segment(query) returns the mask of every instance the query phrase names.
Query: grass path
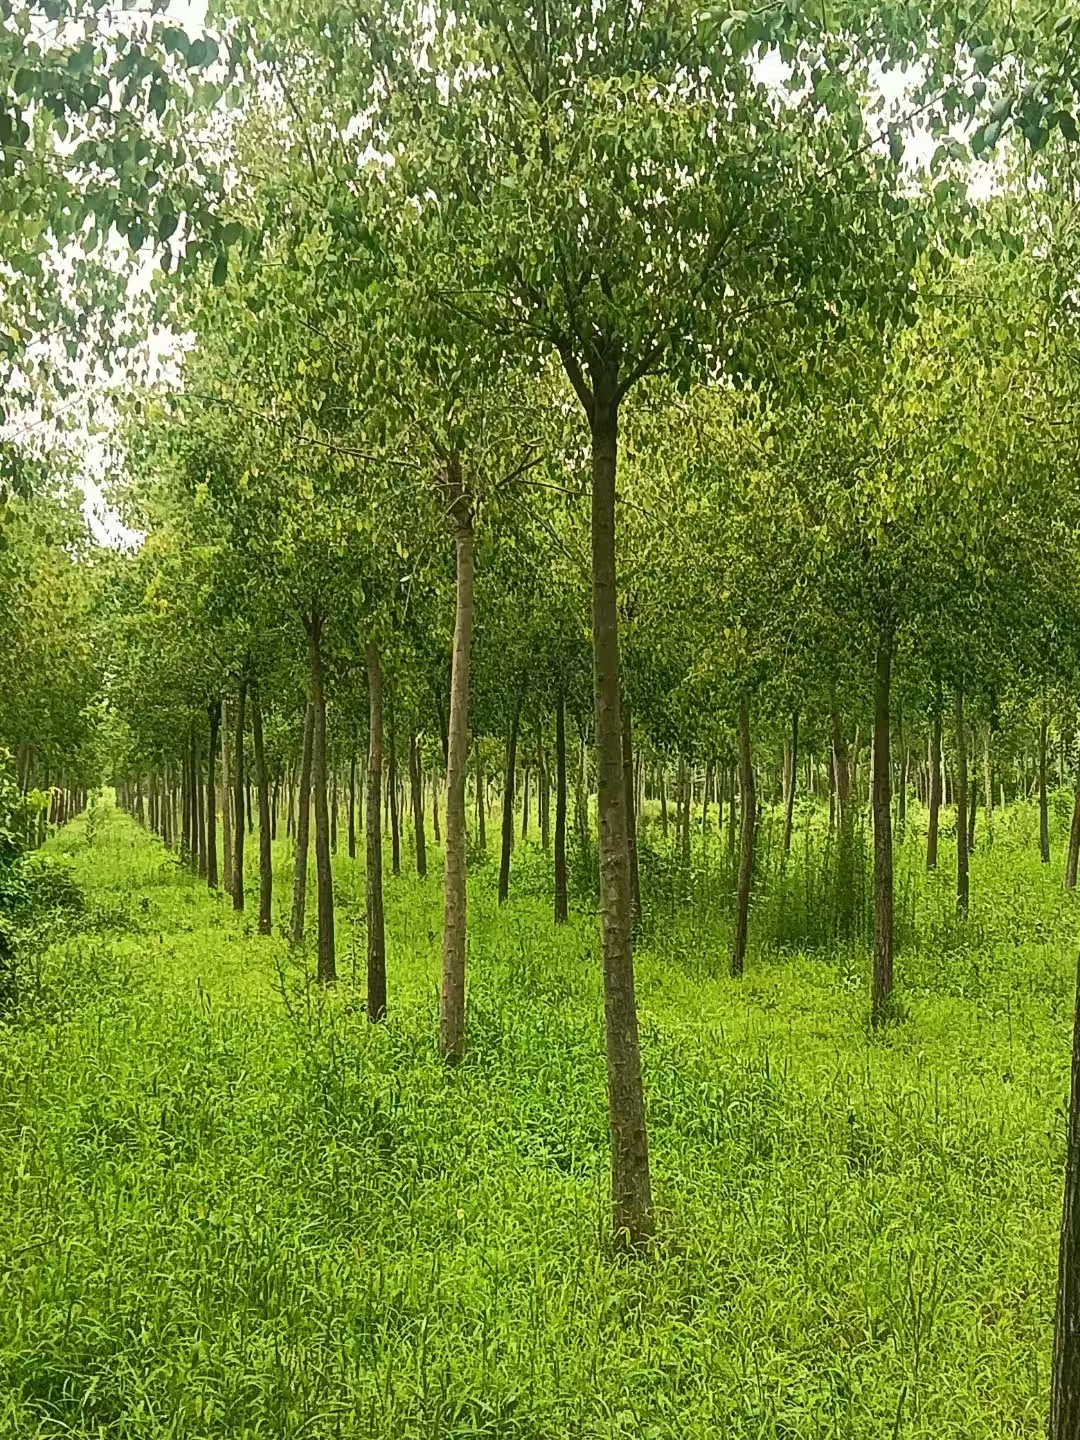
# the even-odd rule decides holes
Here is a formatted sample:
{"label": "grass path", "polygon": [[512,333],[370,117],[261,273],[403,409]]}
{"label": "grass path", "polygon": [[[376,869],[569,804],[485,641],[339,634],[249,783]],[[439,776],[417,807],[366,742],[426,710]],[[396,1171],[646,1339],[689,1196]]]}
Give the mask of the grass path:
{"label": "grass path", "polygon": [[[388,882],[390,1021],[369,1027],[351,973],[362,961],[362,865],[338,859],[341,986],[320,996],[278,939],[262,939],[121,814],[108,811],[91,847],[79,821],[52,842],[88,893],[87,916],[43,951],[35,990],[19,1023],[0,1032],[0,1437],[114,1440],[365,1437],[534,1440],[694,1437],[985,1440],[1042,1434],[1046,1404],[1075,930],[1072,905],[1037,864],[999,848],[972,885],[995,888],[978,948],[922,949],[899,962],[911,1015],[882,1041],[866,1035],[862,978],[822,959],[755,957],[741,985],[721,977],[727,932],[660,926],[639,954],[639,994],[662,1249],[651,1263],[618,1264],[602,1248],[607,1163],[599,980],[590,918],[555,931],[544,899],[522,896],[500,913],[485,874],[471,889],[469,1061],[449,1076],[435,1054],[439,879]],[[280,846],[279,895],[290,868]]]}

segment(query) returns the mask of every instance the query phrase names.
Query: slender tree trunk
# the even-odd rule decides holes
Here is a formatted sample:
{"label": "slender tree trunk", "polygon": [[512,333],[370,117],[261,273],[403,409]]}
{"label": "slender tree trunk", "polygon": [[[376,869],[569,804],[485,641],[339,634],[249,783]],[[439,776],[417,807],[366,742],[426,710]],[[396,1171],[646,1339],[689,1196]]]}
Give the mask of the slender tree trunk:
{"label": "slender tree trunk", "polygon": [[936,696],[929,743],[929,812],[926,859],[927,870],[935,870],[937,865],[939,820],[942,792],[941,744],[942,727],[941,722],[941,688],[938,680],[936,687]]}
{"label": "slender tree trunk", "polygon": [[1040,719],[1038,749],[1038,789],[1039,811],[1039,841],[1041,863],[1048,864],[1050,860],[1050,850],[1048,816],[1047,771],[1047,723],[1045,712]]}
{"label": "slender tree trunk", "polygon": [[245,789],[244,758],[244,743],[246,682],[241,681],[238,692],[236,718],[234,753],[234,812],[235,820],[234,845],[233,894],[234,910],[243,912],[245,902],[244,889],[244,856],[245,838],[244,815]]}
{"label": "slender tree trunk", "polygon": [[257,688],[252,687],[252,732],[259,816],[260,889],[258,929],[260,934],[270,935],[272,927],[272,870],[269,789],[266,770],[260,697]]}
{"label": "slender tree trunk", "polygon": [[1078,761],[1078,771],[1075,783],[1074,799],[1065,877],[1066,889],[1071,890],[1076,889],[1078,865],[1080,861],[1080,761]]}
{"label": "slender tree trunk", "polygon": [[782,853],[785,860],[790,856],[792,826],[798,759],[798,734],[799,712],[796,708],[792,713],[791,730],[785,754],[784,799],[784,817],[782,839]]}
{"label": "slender tree trunk", "polygon": [[386,962],[383,900],[382,813],[381,787],[383,764],[383,697],[381,659],[377,645],[370,639],[365,648],[369,694],[369,744],[367,764],[367,818],[366,856],[367,924],[367,1007],[369,1020],[375,1022],[384,1018],[386,1011]]}
{"label": "slender tree trunk", "polygon": [[425,879],[427,872],[426,841],[423,806],[422,779],[419,750],[415,734],[409,734],[409,758],[411,798],[413,814],[417,876]]}
{"label": "slender tree trunk", "polygon": [[617,603],[615,511],[618,421],[616,377],[597,373],[590,416],[592,440],[592,491],[591,524],[594,682],[599,831],[601,929],[612,1170],[613,1231],[617,1244],[633,1249],[647,1244],[653,1230],[651,1187],[635,993],[631,931],[631,876],[623,776]]}
{"label": "slender tree trunk", "polygon": [[227,701],[223,698],[221,704],[221,763],[222,767],[221,784],[223,844],[223,876],[225,892],[231,895],[233,890],[233,824],[232,819],[233,799],[229,759],[229,737]]}
{"label": "slender tree trunk", "polygon": [[668,833],[668,813],[666,783],[666,766],[661,762],[658,779],[661,814],[661,827],[662,835],[666,840]]}
{"label": "slender tree trunk", "polygon": [[542,848],[545,853],[550,853],[551,845],[550,820],[550,791],[547,764],[543,747],[541,744],[538,748],[537,775],[539,810]]}
{"label": "slender tree trunk", "polygon": [[475,743],[475,776],[477,817],[479,846],[482,853],[486,856],[487,849],[486,828],[486,805],[485,780],[480,742],[478,737]]}
{"label": "slender tree trunk", "polygon": [[677,824],[681,863],[684,869],[689,869],[690,860],[689,811],[690,778],[689,770],[684,757],[680,754],[678,770],[678,785],[679,789],[677,815]]}
{"label": "slender tree trunk", "polygon": [[446,761],[447,776],[442,987],[440,1001],[440,1046],[443,1057],[452,1064],[461,1060],[465,1041],[465,986],[467,921],[466,898],[467,861],[466,802],[471,645],[473,610],[473,527],[470,497],[463,487],[457,456],[452,456],[448,468],[448,481],[455,512],[455,616]]}
{"label": "slender tree trunk", "polygon": [[314,706],[310,699],[306,704],[301,771],[297,803],[296,840],[295,846],[293,896],[290,935],[291,944],[298,949],[304,940],[311,803],[311,789],[314,723]]}
{"label": "slender tree trunk", "polygon": [[987,835],[987,842],[991,844],[993,837],[993,824],[994,802],[992,748],[992,734],[991,727],[988,723],[984,732],[983,767],[984,791],[984,811]]}
{"label": "slender tree trunk", "polygon": [[566,826],[567,792],[565,728],[565,697],[560,687],[556,699],[556,804],[554,846],[554,917],[556,924],[565,923],[568,917],[568,905],[566,851]]}
{"label": "slender tree trunk", "polygon": [[966,815],[967,811],[967,754],[963,707],[963,689],[958,685],[955,689],[954,696],[957,760],[957,770],[955,787],[957,814],[957,909],[960,914],[966,915],[969,907],[969,861],[967,841]]}
{"label": "slender tree trunk", "polygon": [[513,837],[516,761],[518,733],[523,695],[519,689],[507,742],[505,783],[503,796],[502,837],[498,886],[498,904],[505,904],[508,897],[508,888]]}
{"label": "slender tree trunk", "polygon": [[356,753],[354,745],[350,752],[349,786],[348,799],[348,853],[350,859],[356,859]]}
{"label": "slender tree trunk", "polygon": [[968,814],[967,818],[968,836],[968,848],[969,856],[975,852],[975,839],[978,795],[977,774],[974,754],[972,756],[968,777]]}
{"label": "slender tree trunk", "polygon": [[635,805],[634,800],[634,761],[631,708],[624,694],[621,698],[622,745],[622,766],[630,875],[631,895],[631,915],[633,923],[640,923],[641,917],[640,878],[638,864]]}
{"label": "slender tree trunk", "polygon": [[328,808],[327,735],[323,663],[321,648],[322,616],[315,615],[306,618],[311,687],[311,700],[314,708],[312,757],[313,773],[318,932],[317,937],[317,978],[321,983],[330,984],[336,980],[335,925]]}
{"label": "slender tree trunk", "polygon": [[739,718],[739,775],[741,818],[741,839],[738,884],[736,897],[734,942],[731,963],[731,972],[734,977],[742,976],[748,933],[748,914],[754,863],[756,813],[755,785],[752,760],[749,699],[744,697],[740,703]]}
{"label": "slender tree trunk", "polygon": [[874,692],[874,717],[872,763],[872,801],[874,857],[874,925],[873,938],[872,1023],[879,1026],[888,1016],[893,984],[893,860],[891,822],[890,694],[891,678],[891,639],[881,638],[877,650]]}
{"label": "slender tree trunk", "polygon": [[207,874],[207,847],[201,755],[196,728],[192,723],[192,772],[193,806],[196,834],[197,866],[199,875],[205,879]]}
{"label": "slender tree trunk", "polygon": [[330,844],[332,856],[337,853],[338,835],[338,813],[339,807],[337,766],[331,770],[330,797]]}
{"label": "slender tree trunk", "polygon": [[388,702],[388,773],[387,778],[391,833],[392,873],[395,877],[400,875],[400,815],[397,777],[395,721],[392,688]]}
{"label": "slender tree trunk", "polygon": [[528,838],[530,814],[530,788],[531,768],[527,762],[524,767],[523,784],[523,815],[521,837],[523,841]]}
{"label": "slender tree trunk", "polygon": [[899,764],[897,810],[897,820],[900,839],[903,840],[907,815],[908,763],[908,748],[903,723],[902,705],[898,707],[897,726],[897,741],[899,749]]}
{"label": "slender tree trunk", "polygon": [[208,705],[209,744],[207,754],[207,773],[205,797],[206,822],[207,882],[210,889],[217,890],[219,886],[217,843],[217,800],[215,766],[221,713],[220,701]]}
{"label": "slender tree trunk", "polygon": [[1078,972],[1074,1018],[1071,1078],[1063,1204],[1060,1237],[1055,1331],[1052,1368],[1049,1440],[1075,1440],[1080,1434],[1080,976]]}
{"label": "slender tree trunk", "polygon": [[706,763],[706,767],[703,787],[702,804],[701,833],[703,838],[707,832],[708,824],[709,805],[713,783],[713,766],[711,760]]}

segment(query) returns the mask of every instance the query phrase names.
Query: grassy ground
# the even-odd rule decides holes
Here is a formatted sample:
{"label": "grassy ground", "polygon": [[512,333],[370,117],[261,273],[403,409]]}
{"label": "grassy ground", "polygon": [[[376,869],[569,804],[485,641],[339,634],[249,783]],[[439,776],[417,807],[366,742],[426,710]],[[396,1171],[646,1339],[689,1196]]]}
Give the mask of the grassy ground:
{"label": "grassy ground", "polygon": [[[595,920],[584,915],[559,932],[549,921],[543,857],[524,865],[511,906],[499,913],[487,872],[471,881],[469,1061],[448,1075],[435,1054],[439,877],[387,881],[391,1019],[371,1028],[362,1011],[362,864],[338,858],[340,987],[318,995],[279,939],[262,939],[121,814],[108,810],[89,842],[83,820],[52,841],[87,893],[87,913],[41,953],[18,1020],[0,1031],[0,1436],[210,1440],[214,1437],[498,1437],[504,1440],[935,1436],[969,1440],[1039,1435],[1046,1411],[1077,911],[1061,890],[1060,865],[1040,867],[1027,812],[1020,809],[974,857],[972,919],[966,931],[952,920],[948,873],[926,882],[915,833],[899,855],[900,918],[910,934],[897,966],[908,1018],[878,1039],[865,1028],[865,955],[810,936],[814,875],[810,846],[755,914],[760,943],[740,984],[724,977],[729,932],[702,854],[697,882],[681,900],[656,860],[653,919],[638,953],[639,994],[661,1245],[649,1263],[620,1263],[606,1251],[606,1121]],[[290,867],[280,844],[278,890],[284,896]]]}

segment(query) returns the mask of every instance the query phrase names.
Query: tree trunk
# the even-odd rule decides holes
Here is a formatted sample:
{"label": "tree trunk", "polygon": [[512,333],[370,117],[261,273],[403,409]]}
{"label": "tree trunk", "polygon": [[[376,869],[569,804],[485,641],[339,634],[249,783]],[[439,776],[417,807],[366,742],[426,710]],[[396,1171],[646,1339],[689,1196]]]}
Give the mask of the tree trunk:
{"label": "tree trunk", "polygon": [[478,738],[475,744],[475,777],[478,836],[479,848],[486,857],[487,848],[486,831],[486,805],[485,782],[481,749]]}
{"label": "tree trunk", "polygon": [[356,859],[356,753],[354,745],[350,752],[349,784],[348,801],[348,854],[350,859]]}
{"label": "tree trunk", "polygon": [[677,827],[679,841],[681,865],[688,870],[690,861],[689,812],[689,800],[690,780],[688,767],[684,757],[680,754],[678,769]]}
{"label": "tree trunk", "polygon": [[272,927],[272,870],[269,791],[266,769],[264,748],[261,705],[257,689],[253,685],[252,694],[252,730],[259,817],[260,891],[258,928],[260,934],[270,935]]}
{"label": "tree trunk", "polygon": [[874,718],[872,760],[872,802],[874,858],[874,912],[872,1002],[871,1019],[875,1026],[887,1020],[893,985],[893,863],[891,818],[890,696],[891,674],[891,639],[880,638],[877,652],[874,691]]}
{"label": "tree trunk", "polygon": [[409,749],[410,785],[414,828],[416,868],[418,877],[425,878],[427,873],[426,842],[423,805],[422,778],[420,763],[419,749],[415,735],[409,734]]}
{"label": "tree trunk", "polygon": [[556,804],[554,842],[554,919],[557,924],[565,923],[568,917],[568,902],[566,856],[566,827],[567,793],[565,727],[565,696],[560,688],[556,698]]}
{"label": "tree trunk", "polygon": [[1076,889],[1078,865],[1080,861],[1080,761],[1078,761],[1078,773],[1076,778],[1070,837],[1066,868],[1065,883],[1067,890]]}
{"label": "tree trunk", "polygon": [[388,773],[387,778],[391,833],[392,873],[395,877],[400,875],[400,816],[397,777],[396,736],[394,715],[393,694],[391,689],[388,706]]}
{"label": "tree trunk", "polygon": [[232,818],[233,800],[229,760],[229,738],[227,701],[223,698],[221,702],[221,797],[223,844],[223,880],[225,893],[232,895],[233,887],[233,827]]}
{"label": "tree trunk", "polygon": [[618,421],[616,377],[597,373],[591,410],[592,464],[591,528],[593,645],[602,952],[612,1171],[613,1228],[616,1244],[633,1249],[647,1244],[653,1229],[650,1173],[636,1006],[631,935],[631,877],[623,776],[617,602],[615,513]]}
{"label": "tree trunk", "polygon": [[383,705],[381,661],[377,644],[370,639],[365,647],[369,693],[369,743],[367,765],[367,792],[366,881],[367,903],[367,1010],[369,1021],[375,1022],[384,1018],[386,1011],[386,965],[383,899],[382,816],[381,788],[383,763],[382,749]]}
{"label": "tree trunk", "polygon": [[638,864],[635,805],[634,800],[634,762],[631,708],[624,694],[621,698],[622,752],[622,768],[630,876],[631,916],[633,924],[640,923],[641,917],[640,878]]}
{"label": "tree trunk", "polygon": [[550,822],[550,796],[548,771],[543,747],[541,744],[538,748],[537,765],[538,802],[541,833],[541,842],[544,853],[550,853],[551,845]]}
{"label": "tree trunk", "polygon": [[703,837],[707,834],[709,805],[713,783],[713,766],[711,760],[706,763],[706,767],[703,788],[702,804],[701,833]]}
{"label": "tree trunk", "polygon": [[510,862],[513,840],[514,808],[517,741],[523,695],[519,690],[515,705],[506,750],[506,767],[503,802],[500,866],[498,885],[498,904],[505,904],[508,897]]}
{"label": "tree trunk", "polygon": [[668,833],[668,813],[666,783],[666,767],[662,762],[659,767],[659,775],[658,779],[661,816],[661,827],[662,835],[666,840]]}
{"label": "tree trunk", "polygon": [[446,761],[447,778],[442,987],[440,999],[440,1050],[447,1062],[458,1063],[464,1054],[467,915],[466,797],[471,647],[473,611],[473,526],[470,497],[463,487],[457,456],[451,456],[447,472],[455,514],[455,616]]}
{"label": "tree trunk", "polygon": [[196,727],[193,722],[192,731],[192,797],[196,836],[197,866],[199,875],[205,879],[207,874],[206,831],[201,756]]}
{"label": "tree trunk", "polygon": [[939,820],[942,792],[941,747],[942,728],[941,723],[941,683],[937,680],[935,705],[930,737],[928,761],[929,771],[929,812],[926,859],[926,868],[933,871],[937,865]]}
{"label": "tree trunk", "polygon": [[954,694],[954,705],[957,759],[957,769],[955,789],[957,813],[957,909],[959,914],[966,915],[969,907],[969,863],[966,820],[967,806],[967,755],[963,708],[963,689],[957,685]]}
{"label": "tree trunk", "polygon": [[1052,1368],[1049,1440],[1073,1440],[1080,1435],[1080,976],[1078,972],[1074,1017],[1072,1063],[1063,1205],[1060,1238],[1055,1331]]}
{"label": "tree trunk", "polygon": [[217,846],[217,800],[215,767],[221,711],[220,701],[208,705],[209,744],[207,755],[207,773],[205,797],[207,878],[208,888],[216,891],[219,887],[219,880]]}
{"label": "tree trunk", "polygon": [[994,806],[992,748],[992,732],[989,724],[985,727],[984,738],[983,765],[984,789],[984,812],[987,834],[987,843],[992,842],[992,833]]}
{"label": "tree trunk", "polygon": [[799,712],[796,708],[792,713],[791,730],[785,754],[784,797],[784,817],[782,837],[782,854],[785,861],[790,854],[792,827],[798,760],[798,730]]}
{"label": "tree trunk", "polygon": [[291,945],[301,947],[304,938],[311,803],[311,784],[314,726],[314,707],[310,699],[306,705],[301,771],[297,801],[297,810],[293,897],[290,933]]}
{"label": "tree trunk", "polygon": [[531,770],[527,761],[524,767],[523,784],[523,815],[521,837],[523,841],[528,838],[530,814],[530,786]]}
{"label": "tree trunk", "polygon": [[756,812],[755,785],[752,760],[749,699],[744,697],[740,703],[739,716],[739,774],[741,825],[740,859],[736,899],[734,940],[730,973],[735,977],[742,976],[748,932],[748,914],[754,862]]}
{"label": "tree trunk", "polygon": [[968,836],[968,848],[969,856],[975,852],[975,837],[977,813],[978,787],[976,778],[977,774],[973,755],[972,763],[969,767],[968,800],[968,814],[967,818]]}
{"label": "tree trunk", "polygon": [[1039,841],[1041,863],[1048,864],[1050,860],[1050,850],[1048,816],[1047,771],[1047,723],[1045,712],[1040,719],[1038,749],[1038,791],[1039,813]]}
{"label": "tree trunk", "polygon": [[306,619],[311,687],[311,699],[314,711],[312,747],[317,895],[317,978],[321,983],[330,984],[336,980],[333,883],[331,867],[329,815],[328,810],[327,736],[323,662],[321,650],[322,618],[316,614]]}
{"label": "tree trunk", "polygon": [[244,757],[244,743],[246,682],[242,681],[238,690],[234,753],[234,815],[235,821],[234,844],[233,896],[234,910],[243,912],[245,902],[244,889],[244,859],[245,837],[244,814],[245,790]]}

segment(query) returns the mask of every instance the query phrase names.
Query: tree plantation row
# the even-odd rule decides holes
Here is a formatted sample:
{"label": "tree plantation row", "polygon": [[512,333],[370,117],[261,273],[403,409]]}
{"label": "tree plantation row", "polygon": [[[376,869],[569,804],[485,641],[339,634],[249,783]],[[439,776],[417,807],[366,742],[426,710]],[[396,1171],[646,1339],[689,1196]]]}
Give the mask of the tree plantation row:
{"label": "tree plantation row", "polygon": [[[0,737],[13,756],[9,852],[65,822],[100,783],[244,910],[247,835],[258,845],[258,930],[281,928],[304,954],[309,851],[314,851],[314,975],[326,987],[337,981],[333,849],[365,842],[366,1017],[378,1024],[394,1004],[383,868],[427,870],[427,827],[443,847],[439,1052],[451,1068],[468,1056],[469,868],[483,863],[499,806],[499,903],[514,895],[513,844],[538,823],[557,923],[575,899],[599,907],[613,1237],[627,1253],[649,1253],[655,1225],[634,971],[634,936],[650,923],[650,863],[691,873],[722,854],[732,976],[742,976],[765,881],[780,882],[799,840],[827,872],[831,931],[846,946],[863,934],[862,840],[871,848],[869,1044],[905,1015],[896,987],[894,840],[917,821],[930,871],[949,831],[959,925],[969,915],[971,846],[993,844],[995,812],[1035,794],[1041,859],[1050,865],[1050,779],[1077,795],[1063,878],[1074,889],[1080,848],[1080,488],[1077,484],[1077,172],[1080,11],[1017,6],[770,5],[758,11],[624,0],[331,7],[220,0],[197,36],[162,15],[115,17],[92,0],[33,3],[0,30],[0,209],[12,282],[0,303],[8,430],[3,441]],[[1073,1098],[1053,1407],[1054,1440],[1080,1432],[1080,1093]],[[93,471],[130,543],[108,551],[89,543],[71,477]],[[295,855],[292,894],[274,897],[273,844],[283,831]]]}

